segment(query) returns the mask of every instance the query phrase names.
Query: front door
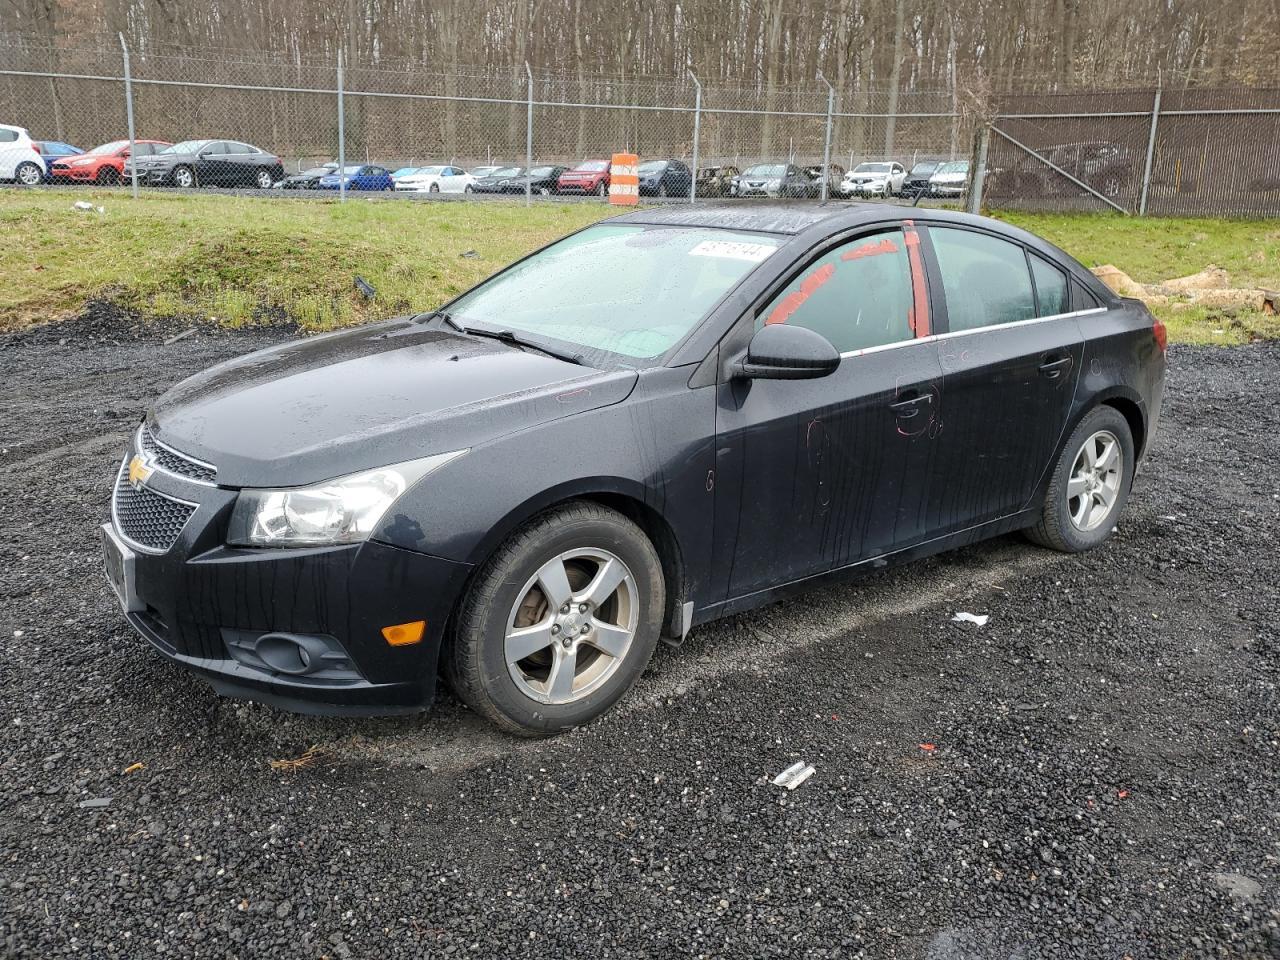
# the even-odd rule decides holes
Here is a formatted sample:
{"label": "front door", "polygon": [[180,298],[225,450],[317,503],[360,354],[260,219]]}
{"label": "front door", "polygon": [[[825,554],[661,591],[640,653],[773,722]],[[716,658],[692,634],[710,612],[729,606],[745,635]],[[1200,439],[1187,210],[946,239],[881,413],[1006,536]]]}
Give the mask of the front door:
{"label": "front door", "polygon": [[894,227],[835,244],[805,266],[754,318],[755,325],[785,322],[809,327],[829,339],[843,355],[839,368],[827,377],[810,380],[727,380],[717,386],[716,554],[729,599],[811,576],[917,542],[925,537],[926,485],[941,377],[935,342],[926,339],[929,309],[920,259],[907,246],[917,235]]}
{"label": "front door", "polygon": [[932,225],[927,232],[945,297],[947,330],[937,342],[944,376],[940,412],[939,454],[931,487],[930,523],[940,535],[1015,513],[1030,502],[1060,440],[1073,397],[1083,351],[1083,339],[1075,318],[1070,313],[1067,277],[1062,270],[1017,243],[977,230]]}

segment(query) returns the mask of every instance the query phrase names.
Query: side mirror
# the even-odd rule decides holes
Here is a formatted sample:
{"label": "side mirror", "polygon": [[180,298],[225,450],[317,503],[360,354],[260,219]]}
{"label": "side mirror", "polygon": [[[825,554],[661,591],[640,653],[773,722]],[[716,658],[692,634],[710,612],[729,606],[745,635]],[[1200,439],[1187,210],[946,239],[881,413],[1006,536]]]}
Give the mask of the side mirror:
{"label": "side mirror", "polygon": [[834,372],[840,364],[840,354],[826,338],[810,329],[784,324],[766,324],[752,337],[747,349],[746,356],[733,365],[732,374],[736,378],[759,379],[810,379],[824,377]]}

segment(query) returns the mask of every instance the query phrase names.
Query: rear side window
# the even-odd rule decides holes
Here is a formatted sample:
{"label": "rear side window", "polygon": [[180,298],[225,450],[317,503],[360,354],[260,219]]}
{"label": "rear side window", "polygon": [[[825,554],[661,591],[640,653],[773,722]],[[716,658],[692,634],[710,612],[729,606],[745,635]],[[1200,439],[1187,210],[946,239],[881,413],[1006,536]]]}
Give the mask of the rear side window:
{"label": "rear side window", "polygon": [[1061,270],[1034,254],[1030,254],[1029,258],[1031,265],[1039,308],[1038,315],[1044,317],[1070,312],[1066,275]]}
{"label": "rear side window", "polygon": [[772,301],[757,320],[757,325],[787,323],[812,329],[826,338],[843,353],[912,339],[912,293],[910,265],[902,230],[891,230],[862,237],[836,247],[807,267]]}
{"label": "rear side window", "polygon": [[1074,309],[1079,310],[1099,308],[1103,305],[1095,294],[1094,294],[1076,280],[1071,283],[1074,302]]}
{"label": "rear side window", "polygon": [[18,134],[17,131],[0,129],[0,142],[16,142],[18,138]]}
{"label": "rear side window", "polygon": [[1031,319],[1037,315],[1026,254],[1020,245],[978,232],[942,227],[930,227],[930,234],[938,261],[945,294],[951,331],[961,331]]}

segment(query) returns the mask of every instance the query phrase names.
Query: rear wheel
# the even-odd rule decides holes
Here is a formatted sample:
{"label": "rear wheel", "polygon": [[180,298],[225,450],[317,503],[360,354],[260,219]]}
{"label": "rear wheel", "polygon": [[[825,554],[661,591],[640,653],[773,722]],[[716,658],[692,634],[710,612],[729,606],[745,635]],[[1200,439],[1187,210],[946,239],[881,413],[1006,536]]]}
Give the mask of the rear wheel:
{"label": "rear wheel", "polygon": [[270,171],[265,168],[259,168],[255,174],[255,180],[256,186],[260,189],[269,189],[272,185],[272,177]]}
{"label": "rear wheel", "polygon": [[597,194],[602,198],[607,197],[609,190],[608,184],[602,180],[597,187]]}
{"label": "rear wheel", "polygon": [[429,193],[440,193],[440,188],[438,183],[432,183],[429,187]]}
{"label": "rear wheel", "polygon": [[38,164],[28,161],[19,164],[15,171],[15,178],[17,182],[26,186],[34,186],[39,185],[44,176]]}
{"label": "rear wheel", "polygon": [[605,713],[628,691],[648,663],[658,639],[665,599],[661,564],[654,548],[640,528],[618,512],[590,502],[576,502],[545,512],[522,527],[480,568],[460,608],[453,641],[444,658],[444,670],[456,694],[472,708],[504,730],[524,736],[548,736],[586,723]]}
{"label": "rear wheel", "polygon": [[1136,460],[1131,430],[1124,416],[1112,407],[1099,406],[1086,415],[1067,442],[1054,469],[1040,521],[1026,531],[1028,538],[1040,545],[1065,552],[1082,552],[1100,544],[1111,536],[1128,497]]}

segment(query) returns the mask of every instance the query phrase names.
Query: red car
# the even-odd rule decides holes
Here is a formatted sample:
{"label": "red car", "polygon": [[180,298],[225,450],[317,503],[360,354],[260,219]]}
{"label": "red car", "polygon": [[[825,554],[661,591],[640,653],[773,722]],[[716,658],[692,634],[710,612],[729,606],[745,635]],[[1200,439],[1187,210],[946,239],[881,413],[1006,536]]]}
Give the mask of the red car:
{"label": "red car", "polygon": [[[52,164],[49,173],[51,180],[56,183],[91,182],[106,185],[120,183],[125,162],[130,155],[130,147],[128,139],[103,144],[83,154],[59,159]],[[171,144],[165,141],[151,140],[136,140],[135,145],[137,156],[148,156]]]}
{"label": "red car", "polygon": [[605,160],[588,160],[561,174],[558,181],[558,192],[562,194],[596,194],[603,197],[608,195],[610,180],[610,162]]}

